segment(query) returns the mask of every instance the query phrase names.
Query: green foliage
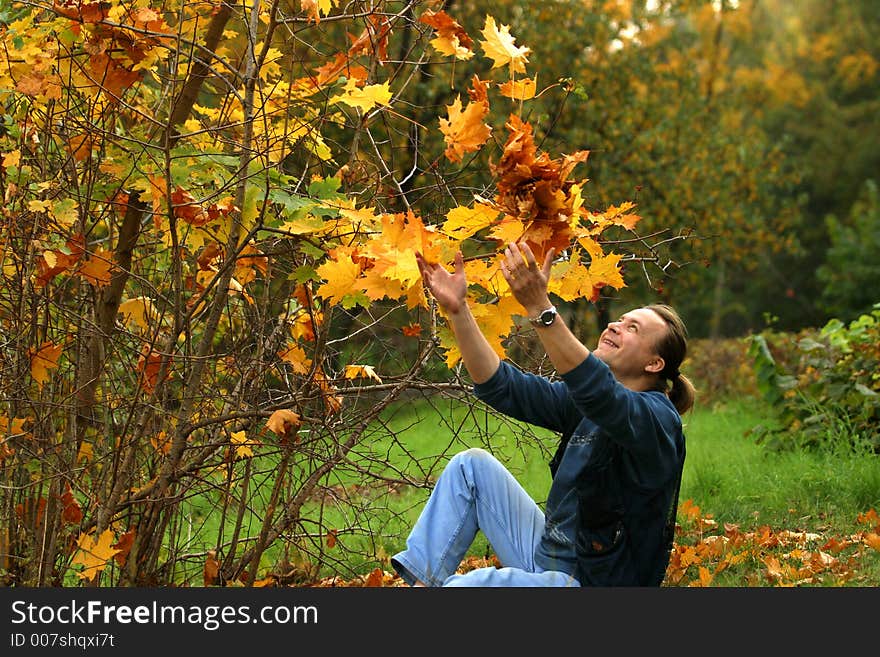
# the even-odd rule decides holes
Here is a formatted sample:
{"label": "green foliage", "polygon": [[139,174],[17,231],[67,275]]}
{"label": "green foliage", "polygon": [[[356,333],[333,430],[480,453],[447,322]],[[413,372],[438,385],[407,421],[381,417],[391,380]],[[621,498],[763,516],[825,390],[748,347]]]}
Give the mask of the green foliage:
{"label": "green foliage", "polygon": [[822,448],[834,450],[849,449],[864,452],[880,452],[880,324],[880,303],[872,311],[847,324],[835,318],[814,335],[802,334],[791,347],[795,360],[792,371],[779,364],[771,352],[766,335],[752,336],[750,350],[759,387],[766,401],[776,413],[776,426],[759,425],[754,431],[759,440],[779,448]]}

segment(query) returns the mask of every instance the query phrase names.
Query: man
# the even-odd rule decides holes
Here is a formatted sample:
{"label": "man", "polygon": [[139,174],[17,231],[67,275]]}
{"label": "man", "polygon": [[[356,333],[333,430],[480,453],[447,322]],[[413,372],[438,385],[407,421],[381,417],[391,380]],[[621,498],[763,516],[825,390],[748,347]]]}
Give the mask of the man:
{"label": "man", "polygon": [[[553,478],[544,513],[500,462],[485,451],[474,448],[455,455],[444,469],[403,550],[392,558],[392,565],[408,584],[418,586],[658,586],[662,581],[668,561],[685,447],[681,415],[693,405],[694,387],[677,371],[686,353],[686,329],[677,314],[667,306],[655,305],[630,311],[604,329],[592,353],[571,332],[551,304],[547,288],[554,252],[550,249],[540,267],[527,243],[507,245],[500,268],[516,299],[524,307],[561,382],[523,372],[499,358],[480,331],[467,305],[463,257],[457,253],[453,274],[416,256],[424,283],[448,317],[477,397],[504,414],[561,433],[562,439],[550,466]],[[502,565],[454,574],[479,529],[486,535]]]}

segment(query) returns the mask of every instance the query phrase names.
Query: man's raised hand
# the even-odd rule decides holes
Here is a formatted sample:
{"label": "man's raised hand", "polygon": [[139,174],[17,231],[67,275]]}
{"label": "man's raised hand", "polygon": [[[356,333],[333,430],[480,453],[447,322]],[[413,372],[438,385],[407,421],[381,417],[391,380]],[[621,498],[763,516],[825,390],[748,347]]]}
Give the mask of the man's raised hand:
{"label": "man's raised hand", "polygon": [[466,302],[467,288],[467,282],[465,276],[463,255],[459,252],[455,255],[454,272],[450,273],[440,264],[427,262],[418,251],[415,255],[422,278],[424,284],[443,309],[450,314],[456,314],[463,308]]}

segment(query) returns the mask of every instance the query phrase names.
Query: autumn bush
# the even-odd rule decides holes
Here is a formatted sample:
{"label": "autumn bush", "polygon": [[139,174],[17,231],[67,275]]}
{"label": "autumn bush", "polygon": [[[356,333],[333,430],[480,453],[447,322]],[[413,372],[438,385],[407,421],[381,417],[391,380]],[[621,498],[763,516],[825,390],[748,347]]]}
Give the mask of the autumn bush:
{"label": "autumn bush", "polygon": [[[9,585],[126,585],[255,583],[273,566],[321,553],[361,517],[351,499],[343,527],[327,524],[319,501],[333,499],[339,487],[425,486],[439,460],[393,462],[381,447],[396,437],[380,420],[384,408],[407,393],[463,391],[456,348],[442,315],[425,295],[414,255],[449,264],[457,251],[464,253],[475,317],[499,354],[504,354],[522,313],[499,273],[496,254],[510,241],[528,240],[539,255],[556,250],[553,294],[562,299],[595,299],[600,289],[623,287],[622,263],[656,266],[675,235],[637,236],[638,213],[630,199],[591,208],[584,148],[556,154],[541,149],[546,129],[527,120],[531,102],[554,100],[560,112],[573,89],[570,81],[550,80],[540,88],[529,48],[491,15],[466,31],[453,17],[422,2],[280,3],[141,2],[62,0],[16,4],[0,13],[2,257],[0,376],[0,571]],[[442,78],[444,104],[425,95]]]}

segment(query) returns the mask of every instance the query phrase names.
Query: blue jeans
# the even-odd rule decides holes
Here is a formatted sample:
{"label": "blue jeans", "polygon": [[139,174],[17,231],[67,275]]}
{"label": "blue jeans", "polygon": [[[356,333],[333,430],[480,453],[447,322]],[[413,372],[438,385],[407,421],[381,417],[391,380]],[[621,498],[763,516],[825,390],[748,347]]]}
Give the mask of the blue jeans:
{"label": "blue jeans", "polygon": [[[428,586],[490,587],[534,587],[579,586],[578,581],[565,572],[544,570],[535,564],[534,554],[544,528],[544,514],[507,469],[489,453],[481,449],[469,449],[455,455],[441,474],[431,495],[407,540],[405,549],[392,557],[391,563],[403,579],[412,586],[417,580]],[[480,568],[461,575],[454,574],[479,530],[483,531],[503,567]]]}

